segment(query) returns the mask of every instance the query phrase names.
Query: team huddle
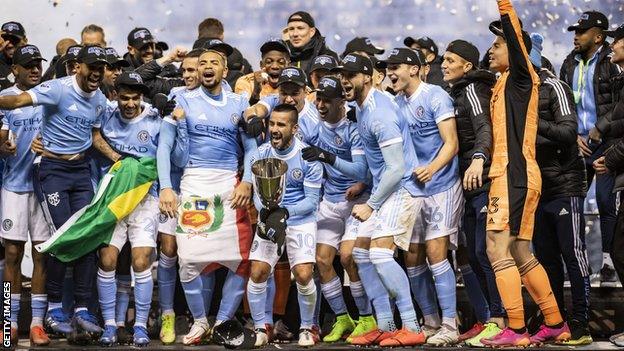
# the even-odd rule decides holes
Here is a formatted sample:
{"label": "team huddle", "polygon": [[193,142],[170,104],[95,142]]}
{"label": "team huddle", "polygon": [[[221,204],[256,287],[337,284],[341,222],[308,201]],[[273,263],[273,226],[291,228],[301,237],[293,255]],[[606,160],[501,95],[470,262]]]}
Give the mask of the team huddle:
{"label": "team huddle", "polygon": [[[123,343],[130,293],[134,294],[135,314],[130,344],[149,345],[148,320],[155,285],[151,267],[156,262],[161,343],[176,343],[174,300],[176,283],[179,279],[194,323],[180,341],[185,345],[203,344],[233,320],[242,303],[252,322],[255,348],[280,339],[274,316],[284,315],[291,274],[295,282],[299,317],[298,346],[310,347],[322,341],[387,347],[464,344],[475,347],[529,346],[552,342],[567,345],[591,344],[588,324],[590,271],[584,241],[583,200],[591,178],[584,164],[600,141],[614,135],[621,110],[613,112],[608,128],[595,116],[599,107],[592,101],[594,120],[582,142],[577,119],[584,121],[588,89],[581,76],[598,70],[597,56],[608,50],[614,75],[624,67],[624,25],[610,32],[607,18],[599,12],[588,11],[571,28],[581,49],[595,33],[606,47],[593,57],[580,50],[568,81],[557,79],[542,52],[543,36],[525,31],[509,0],[496,0],[501,18],[488,25],[494,39],[483,66],[480,52],[472,43],[459,39],[450,42],[441,58],[431,38],[409,38],[382,60],[374,57],[385,52],[363,37],[352,40],[340,58],[324,44],[311,15],[300,10],[289,17],[283,39],[272,39],[261,45],[261,71],[245,73],[241,53],[223,41],[223,25],[213,18],[199,25],[199,38],[190,50],[157,42],[147,28],[134,28],[128,35],[128,53],[123,58],[105,44],[102,28],[91,24],[82,32],[82,45],[65,38],[57,46],[58,55],[43,75],[40,49],[26,41],[25,29],[17,21],[2,24],[2,59],[10,64],[0,80],[0,152],[5,160],[0,201],[5,281],[11,282],[11,343],[16,344],[22,284],[20,266],[27,240],[33,243],[30,341],[34,345],[49,345],[49,333],[70,335],[80,330],[107,347]],[[45,250],[90,203],[106,198],[107,173],[155,159],[157,173],[125,217],[118,219],[105,244],[69,260]],[[275,205],[259,195],[256,178],[271,166],[283,172],[281,200]],[[457,321],[455,261],[477,322],[461,333]],[[600,176],[616,172],[623,147],[619,144],[592,159],[589,166]],[[532,336],[526,329],[522,285],[542,311],[543,325]],[[215,322],[208,321],[217,269],[228,269]],[[336,318],[331,330],[320,330],[319,309],[323,297]],[[564,265],[571,285],[572,309],[567,314],[563,297]],[[114,200],[107,208],[119,212],[128,202]],[[357,306],[357,319],[348,314],[348,298]],[[604,41],[606,35],[614,38],[611,50]],[[67,290],[67,271],[71,272],[72,289]],[[337,258],[344,273],[335,270]],[[613,342],[624,345],[621,334]]]}

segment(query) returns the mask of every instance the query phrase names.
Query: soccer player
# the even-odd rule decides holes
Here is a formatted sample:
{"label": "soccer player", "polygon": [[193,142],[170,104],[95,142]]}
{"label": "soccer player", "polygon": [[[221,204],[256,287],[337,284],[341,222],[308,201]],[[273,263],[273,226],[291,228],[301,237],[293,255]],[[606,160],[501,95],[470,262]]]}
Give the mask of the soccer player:
{"label": "soccer player", "polygon": [[115,84],[116,80],[122,72],[122,68],[130,66],[127,62],[120,57],[115,49],[111,47],[104,48],[107,56],[107,60],[110,64],[105,67],[105,73],[103,81],[101,88],[102,92],[106,95],[109,101],[113,101],[117,99],[115,88]]}
{"label": "soccer player", "polygon": [[[262,145],[258,150],[258,159],[277,158],[287,163],[288,167],[283,198],[279,208],[271,209],[264,208],[258,197],[254,197],[256,208],[260,209],[260,220],[268,227],[267,231],[274,230],[285,235],[285,244],[291,269],[296,281],[301,322],[299,333],[299,346],[313,346],[315,342],[312,330],[317,295],[315,283],[312,276],[315,259],[317,225],[316,224],[316,213],[319,201],[323,171],[322,165],[318,162],[306,162],[302,156],[302,150],[306,145],[295,136],[298,126],[297,122],[298,114],[295,106],[288,104],[279,104],[272,110],[269,123],[270,142]],[[251,265],[251,273],[247,288],[247,295],[256,333],[256,347],[268,344],[268,336],[265,327],[265,308],[267,297],[267,281],[280,256],[281,248],[258,230],[254,238],[250,255]]]}
{"label": "soccer player", "polygon": [[[89,204],[94,194],[89,169],[89,161],[84,152],[92,146],[112,161],[117,161],[121,156],[104,141],[99,130],[99,123],[106,107],[106,97],[98,90],[104,75],[104,66],[108,64],[104,49],[96,46],[88,46],[81,49],[78,58],[80,64],[76,75],[46,82],[18,95],[0,97],[0,109],[13,109],[29,106],[43,105],[43,117],[41,131],[43,145],[41,162],[34,169],[34,190],[43,209],[51,231],[55,231],[74,213]],[[61,333],[70,333],[74,330],[69,318],[62,310],[62,288],[67,265],[72,265],[75,284],[75,311],[74,316],[77,326],[89,333],[98,334],[102,331],[97,324],[97,318],[86,309],[90,300],[96,272],[96,254],[95,250],[67,264],[54,257],[48,257],[46,288],[48,295],[48,309],[46,322],[53,331]]]}
{"label": "soccer player", "polygon": [[[243,294],[248,255],[251,243],[251,231],[245,209],[251,197],[250,157],[257,149],[255,140],[239,129],[240,115],[248,106],[247,100],[236,94],[223,91],[221,82],[227,72],[224,51],[229,45],[221,43],[222,50],[210,49],[200,55],[198,69],[202,87],[176,96],[178,107],[174,112],[177,120],[184,119],[188,133],[188,152],[181,184],[181,205],[176,236],[180,268],[180,277],[194,321],[190,331],[182,340],[185,345],[198,344],[209,330],[204,303],[201,292],[203,284],[199,274],[212,263],[217,263],[225,266],[235,273],[231,275],[231,287],[228,293],[236,296],[239,304]],[[163,170],[163,164],[169,166],[169,160],[158,159],[159,174],[161,178],[160,209],[172,218],[177,210],[177,197],[172,187],[168,168]],[[236,179],[239,161],[244,156],[245,173],[241,182]],[[164,154],[168,155],[172,151],[167,149]]]}
{"label": "soccer player", "polygon": [[[541,188],[541,176],[535,157],[535,149],[538,121],[538,91],[539,79],[529,60],[530,38],[522,29],[515,11],[509,0],[497,0],[501,19],[490,24],[490,30],[497,36],[490,50],[490,68],[501,75],[493,89],[490,109],[493,128],[493,156],[489,176],[492,180],[489,196],[487,227],[487,253],[495,273],[497,285],[508,316],[508,327],[494,337],[481,339],[486,346],[524,346],[551,340],[562,341],[570,338],[570,332],[560,313],[545,270],[531,253],[530,246],[534,230],[535,212],[538,204]],[[544,316],[545,324],[534,336],[529,337],[524,320],[524,312],[522,298],[522,284],[526,287]]]}
{"label": "soccer player", "polygon": [[[155,247],[159,209],[157,195],[158,183],[154,183],[145,197],[134,211],[116,225],[109,245],[99,250],[99,265],[97,283],[100,306],[105,324],[100,340],[101,346],[111,346],[117,343],[116,307],[117,285],[115,277],[118,256],[126,241],[130,241],[135,284],[134,288],[136,312],[133,341],[136,346],[146,346],[150,341],[146,327],[152,297],[153,283],[151,272],[151,257]],[[150,91],[137,73],[124,72],[116,79],[117,104],[110,105],[101,121],[101,130],[107,143],[119,153],[132,157],[156,157],[157,144],[161,121],[158,111],[142,101],[143,96]]]}
{"label": "soccer player", "polygon": [[[456,284],[454,272],[447,258],[447,250],[457,248],[457,233],[463,200],[461,185],[458,175],[458,164],[457,160],[458,144],[454,109],[451,98],[441,87],[422,82],[419,77],[420,61],[415,51],[407,48],[395,48],[386,60],[388,77],[392,84],[392,88],[397,94],[395,100],[406,120],[411,139],[406,142],[413,142],[418,162],[413,171],[418,183],[417,191],[421,203],[416,212],[416,219],[411,240],[409,253],[404,257],[413,294],[425,318],[424,332],[428,335],[427,343],[438,346],[456,344],[458,337],[456,322]],[[440,324],[436,301],[436,294],[442,313],[442,320]]]}
{"label": "soccer player", "polygon": [[[352,215],[361,222],[353,254],[365,290],[375,309],[379,329],[352,339],[352,344],[363,345],[378,344],[382,346],[408,346],[424,344],[425,337],[418,324],[410,292],[409,281],[403,270],[394,259],[394,252],[397,247],[408,250],[416,213],[418,199],[413,195],[418,193],[412,174],[417,162],[405,119],[392,99],[372,86],[373,64],[367,57],[357,54],[349,54],[343,58],[340,68],[346,100],[357,102],[356,113],[358,129],[362,141],[367,162],[373,177],[373,187],[371,195],[366,203],[353,206]],[[393,297],[401,316],[403,329],[396,330],[388,300],[388,294]]]}
{"label": "soccer player", "polygon": [[[2,119],[2,128],[0,132],[0,143],[3,156],[6,160],[2,180],[2,190],[0,209],[2,214],[0,236],[3,240],[5,255],[4,281],[11,282],[11,344],[16,345],[18,334],[18,322],[22,285],[21,264],[24,253],[24,245],[29,236],[32,243],[33,273],[31,283],[31,301],[32,317],[30,331],[30,338],[33,345],[40,346],[49,344],[49,339],[43,328],[43,321],[47,304],[47,296],[45,292],[45,255],[37,251],[33,246],[47,240],[50,236],[43,214],[34,194],[31,174],[35,155],[30,152],[30,144],[34,137],[38,134],[43,116],[43,107],[29,106],[14,110],[0,111]],[[33,45],[26,45],[16,48],[13,57],[13,74],[16,80],[15,85],[0,92],[0,96],[14,96],[34,87],[40,82],[42,71],[42,57],[37,47]]]}
{"label": "soccer player", "polygon": [[[319,271],[321,290],[337,319],[330,333],[322,339],[326,342],[335,342],[346,336],[353,338],[377,329],[376,323],[372,315],[372,309],[361,282],[352,254],[359,222],[350,215],[353,205],[365,202],[368,198],[368,192],[358,193],[351,187],[359,181],[365,181],[368,172],[363,149],[356,124],[347,119],[343,87],[339,79],[334,77],[324,77],[319,83],[316,92],[316,104],[322,121],[319,125],[319,137],[315,146],[308,146],[302,150],[304,159],[308,161],[320,161],[324,163],[326,178],[322,200],[319,208],[317,222],[317,236],[316,263]],[[342,292],[342,284],[333,267],[334,257],[339,250],[340,260],[349,277],[349,286],[359,312],[359,322],[355,324],[348,313]]]}

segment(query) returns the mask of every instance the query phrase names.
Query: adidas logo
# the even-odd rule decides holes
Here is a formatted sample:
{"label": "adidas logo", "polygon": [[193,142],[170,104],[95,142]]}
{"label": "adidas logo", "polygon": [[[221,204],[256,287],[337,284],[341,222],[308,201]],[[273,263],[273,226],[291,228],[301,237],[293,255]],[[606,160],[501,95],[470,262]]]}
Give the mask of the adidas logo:
{"label": "adidas logo", "polygon": [[78,109],[75,103],[70,106],[68,108],[69,111],[78,111]]}
{"label": "adidas logo", "polygon": [[203,113],[199,115],[198,118],[199,119],[206,120],[208,119],[206,115]]}
{"label": "adidas logo", "polygon": [[488,222],[488,224],[494,224],[495,223],[493,219],[494,218],[490,218]]}
{"label": "adidas logo", "polygon": [[21,114],[24,112],[19,108],[15,108],[17,109],[12,110],[13,114]]}
{"label": "adidas logo", "polygon": [[487,206],[483,206],[481,210],[480,209],[480,213],[487,213]]}
{"label": "adidas logo", "polygon": [[564,208],[563,207],[559,213],[559,216],[567,215],[570,213]]}

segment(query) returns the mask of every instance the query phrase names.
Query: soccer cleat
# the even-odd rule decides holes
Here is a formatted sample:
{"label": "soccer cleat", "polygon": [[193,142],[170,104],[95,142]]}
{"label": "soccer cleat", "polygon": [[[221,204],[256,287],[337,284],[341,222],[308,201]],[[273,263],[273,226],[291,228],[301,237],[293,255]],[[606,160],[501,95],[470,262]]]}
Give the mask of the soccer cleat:
{"label": "soccer cleat", "polygon": [[269,338],[266,329],[260,328],[256,328],[254,331],[256,335],[256,338],[254,346],[257,347],[261,347],[267,345],[269,341]]}
{"label": "soccer cleat", "polygon": [[69,318],[62,310],[62,308],[57,308],[47,312],[46,321],[47,326],[55,333],[69,334],[73,332],[74,330],[72,326]]}
{"label": "soccer cleat", "polygon": [[482,332],[485,328],[485,327],[482,323],[478,322],[477,322],[467,331],[459,336],[458,338],[458,342],[462,342],[472,338],[476,336]]}
{"label": "soccer cleat", "polygon": [[395,332],[384,331],[377,329],[357,337],[353,337],[350,342],[351,344],[356,345],[365,346],[374,345],[378,344],[384,340],[393,336]]}
{"label": "soccer cleat", "polygon": [[440,328],[439,327],[437,328],[431,326],[425,325],[424,324],[421,328],[421,330],[425,335],[425,336],[427,339],[433,336],[437,333]]}
{"label": "soccer cleat", "polygon": [[101,346],[108,347],[114,346],[117,342],[118,338],[117,337],[117,326],[105,325],[105,327],[101,336],[100,335],[99,343]]}
{"label": "soccer cleat", "polygon": [[618,334],[612,335],[608,340],[617,346],[622,347],[624,347],[624,333],[620,333]]}
{"label": "soccer cleat", "polygon": [[134,330],[133,341],[135,346],[140,347],[144,347],[148,345],[150,341],[150,339],[148,335],[148,332],[146,328],[142,326],[134,326]]}
{"label": "soccer cleat", "polygon": [[480,340],[483,345],[496,348],[501,347],[525,347],[531,344],[529,333],[525,331],[525,332],[521,334],[517,333],[510,328],[504,328],[501,332],[494,336],[490,338],[484,338]]}
{"label": "soccer cleat", "polygon": [[103,329],[99,327],[97,319],[93,314],[86,310],[82,310],[75,313],[74,318],[77,325],[83,330],[88,333],[95,334],[101,334]]}
{"label": "soccer cleat", "polygon": [[196,345],[200,344],[202,340],[208,333],[210,327],[207,321],[195,321],[192,326],[188,334],[184,336],[182,341],[184,345]]}
{"label": "soccer cleat", "polygon": [[303,328],[305,329],[300,329],[299,334],[299,336],[298,345],[302,347],[307,347],[314,346],[316,343],[316,337],[311,329],[309,329]]}
{"label": "soccer cleat", "polygon": [[593,341],[587,324],[574,319],[570,321],[569,325],[571,336],[569,340],[557,342],[559,344],[575,346],[582,345],[590,345]]}
{"label": "soccer cleat", "polygon": [[317,343],[321,341],[321,331],[319,326],[317,325],[313,325],[310,329],[310,331],[312,334],[313,339],[315,343]]}
{"label": "soccer cleat", "polygon": [[286,324],[280,319],[280,320],[276,322],[273,328],[272,327],[273,332],[267,328],[267,331],[271,341],[276,340],[274,341],[286,342],[294,339],[294,333],[290,332]]}
{"label": "soccer cleat", "polygon": [[485,346],[481,343],[481,339],[486,338],[490,338],[498,334],[502,331],[496,323],[491,322],[484,324],[484,329],[477,335],[469,339],[464,342],[467,346],[476,347],[483,347]]}
{"label": "soccer cleat", "polygon": [[337,316],[336,321],[333,325],[330,333],[323,338],[323,342],[336,342],[342,339],[344,335],[349,335],[355,328],[355,323],[348,314],[345,314]]}
{"label": "soccer cleat", "polygon": [[426,342],[428,345],[439,346],[447,346],[457,344],[459,336],[457,329],[452,329],[445,325],[442,326],[435,335],[431,336],[432,337],[427,338]]}
{"label": "soccer cleat", "polygon": [[603,287],[617,287],[618,279],[617,274],[615,270],[612,266],[604,264],[600,271],[600,286]]}
{"label": "soccer cleat", "polygon": [[176,338],[175,329],[175,314],[168,313],[161,316],[161,320],[162,322],[159,337],[162,343],[166,345],[174,343]]}
{"label": "soccer cleat", "polygon": [[370,332],[378,329],[377,324],[375,318],[371,315],[367,316],[361,316],[356,323],[355,329],[351,333],[346,340],[349,344],[354,337],[358,337]]}
{"label": "soccer cleat", "polygon": [[395,331],[392,336],[381,341],[379,344],[382,347],[396,347],[415,346],[424,344],[426,341],[426,336],[422,330],[414,331],[409,330],[403,327],[402,329]]}
{"label": "soccer cleat", "polygon": [[539,329],[535,334],[530,337],[530,341],[532,345],[541,345],[545,343],[552,342],[561,342],[569,340],[571,336],[567,323],[564,322],[562,326],[558,328],[555,328],[544,325],[541,325]]}

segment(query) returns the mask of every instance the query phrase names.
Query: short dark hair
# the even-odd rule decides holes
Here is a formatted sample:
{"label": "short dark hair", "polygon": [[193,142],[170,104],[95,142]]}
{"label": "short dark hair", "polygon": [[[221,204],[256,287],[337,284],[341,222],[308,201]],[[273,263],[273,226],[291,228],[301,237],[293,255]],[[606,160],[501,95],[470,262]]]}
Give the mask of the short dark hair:
{"label": "short dark hair", "polygon": [[283,104],[279,104],[273,109],[272,113],[275,112],[283,112],[290,113],[291,115],[290,121],[294,124],[298,124],[298,112],[295,106],[288,104],[281,103]]}
{"label": "short dark hair", "polygon": [[223,35],[224,31],[224,27],[221,21],[215,18],[205,18],[198,26],[198,38],[219,38]]}
{"label": "short dark hair", "polygon": [[207,50],[199,48],[201,49],[194,49],[188,52],[185,56],[185,58],[198,58]]}

